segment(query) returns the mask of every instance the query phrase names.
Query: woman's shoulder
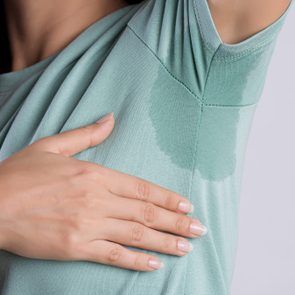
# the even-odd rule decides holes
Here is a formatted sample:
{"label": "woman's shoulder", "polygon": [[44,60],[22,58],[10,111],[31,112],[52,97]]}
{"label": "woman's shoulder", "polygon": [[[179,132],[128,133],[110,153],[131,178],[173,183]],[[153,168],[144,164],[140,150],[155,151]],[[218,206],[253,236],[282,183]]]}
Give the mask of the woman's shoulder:
{"label": "woman's shoulder", "polygon": [[235,44],[243,41],[254,35],[258,32],[261,31],[269,26],[281,17],[291,4],[292,0],[284,0],[280,1],[274,0],[251,0],[247,1],[241,0],[231,0],[223,1],[207,0],[209,8],[217,30],[218,31],[223,43],[231,44]]}
{"label": "woman's shoulder", "polygon": [[[234,0],[221,1],[205,0],[145,0],[140,3],[138,10],[128,23],[128,24],[139,37],[151,47],[161,46],[162,41],[171,46],[173,41],[178,42],[186,32],[192,34],[192,42],[197,43],[197,36],[201,35],[202,40],[210,49],[215,50],[221,45],[235,45],[236,51],[240,43],[251,43],[258,42],[265,37],[269,39],[276,36],[284,21],[294,1],[290,0],[277,1],[273,0],[269,3],[265,0],[256,1],[252,0],[248,3],[243,0],[238,1]],[[263,31],[267,31],[267,33],[260,33]]]}
{"label": "woman's shoulder", "polygon": [[[139,9],[128,22],[128,26],[139,41],[144,43],[146,47],[150,50],[176,79],[184,84],[197,95],[212,104],[223,105],[241,105],[254,103],[258,100],[277,37],[291,6],[290,4],[277,19],[260,30],[251,35],[247,35],[242,39],[238,36],[227,37],[227,39],[235,39],[235,43],[226,43],[221,32],[226,23],[218,21],[218,15],[226,12],[212,8],[213,1],[207,0],[146,0],[140,3]],[[249,81],[245,85],[241,87],[241,81]],[[233,89],[238,89],[239,97]],[[222,10],[226,8],[224,3]]]}

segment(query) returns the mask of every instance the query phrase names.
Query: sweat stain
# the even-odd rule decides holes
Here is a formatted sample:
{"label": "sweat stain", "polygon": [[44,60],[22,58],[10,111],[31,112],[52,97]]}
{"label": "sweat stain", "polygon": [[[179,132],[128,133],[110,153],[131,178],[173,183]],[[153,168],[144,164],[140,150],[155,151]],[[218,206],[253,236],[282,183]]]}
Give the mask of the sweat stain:
{"label": "sweat stain", "polygon": [[[172,79],[167,79],[167,74],[163,67],[159,67],[158,73],[150,92],[149,107],[149,115],[155,130],[157,143],[160,149],[168,155],[173,163],[182,168],[192,170],[197,169],[202,178],[211,181],[221,181],[226,178],[235,173],[239,160],[243,155],[241,152],[246,143],[246,140],[251,123],[252,115],[249,116],[248,110],[256,109],[251,106],[214,106],[203,104],[187,89],[184,86]],[[244,87],[242,85],[240,95],[242,95]],[[245,86],[248,80],[244,80]]]}
{"label": "sweat stain", "polygon": [[234,173],[236,166],[236,155],[237,135],[239,123],[239,109],[231,109],[222,107],[218,108],[214,107],[204,107],[199,133],[199,140],[196,165],[202,176],[207,179],[217,181],[225,178]]}
{"label": "sweat stain", "polygon": [[193,162],[196,137],[198,122],[201,110],[200,103],[189,94],[188,90],[176,83],[171,79],[167,79],[167,75],[162,68],[159,68],[157,78],[150,91],[149,110],[149,115],[156,132],[156,138],[158,146],[170,157],[171,161],[181,168],[193,170]]}

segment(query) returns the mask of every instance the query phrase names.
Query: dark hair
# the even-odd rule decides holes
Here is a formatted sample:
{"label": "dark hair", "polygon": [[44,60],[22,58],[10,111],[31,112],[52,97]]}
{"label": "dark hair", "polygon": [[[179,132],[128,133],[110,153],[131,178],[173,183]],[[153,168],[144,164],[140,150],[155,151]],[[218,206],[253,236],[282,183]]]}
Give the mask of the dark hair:
{"label": "dark hair", "polygon": [[7,27],[6,16],[4,6],[4,1],[2,0],[3,1],[0,0],[0,45],[1,43],[0,50],[0,57],[1,55],[0,64],[0,73],[6,72],[10,71],[10,67],[11,53],[8,35],[8,31]]}

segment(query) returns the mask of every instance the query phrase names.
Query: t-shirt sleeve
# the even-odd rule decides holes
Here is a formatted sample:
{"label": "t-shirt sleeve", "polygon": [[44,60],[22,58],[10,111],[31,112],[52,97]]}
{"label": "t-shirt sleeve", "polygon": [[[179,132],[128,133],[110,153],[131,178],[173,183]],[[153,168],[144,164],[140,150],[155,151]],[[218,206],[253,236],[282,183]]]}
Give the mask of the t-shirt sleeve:
{"label": "t-shirt sleeve", "polygon": [[193,0],[199,29],[201,33],[202,41],[208,50],[214,53],[211,60],[210,69],[207,74],[207,78],[202,97],[206,104],[211,105],[224,105],[229,106],[254,104],[258,102],[262,92],[268,68],[277,42],[277,38],[294,1],[292,1],[282,15],[267,27],[244,40],[235,44],[227,44],[222,41],[216,28],[208,5],[207,0]]}
{"label": "t-shirt sleeve", "polygon": [[208,5],[207,0],[146,0],[128,24],[130,28],[162,64],[173,78],[185,85],[191,92],[206,104],[215,105],[246,105],[256,103],[261,93],[269,64],[278,34],[290,9],[291,4],[280,18],[263,30],[237,44],[227,44],[223,43],[217,31]]}

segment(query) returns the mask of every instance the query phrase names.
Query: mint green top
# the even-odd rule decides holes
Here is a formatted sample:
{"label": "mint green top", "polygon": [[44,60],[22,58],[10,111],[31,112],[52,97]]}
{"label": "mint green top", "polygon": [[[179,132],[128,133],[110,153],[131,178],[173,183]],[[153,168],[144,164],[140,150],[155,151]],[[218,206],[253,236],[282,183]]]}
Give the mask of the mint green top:
{"label": "mint green top", "polygon": [[239,195],[243,163],[247,139],[255,110],[263,89],[267,71],[279,32],[290,9],[290,5],[283,15],[268,27],[242,42],[232,45],[222,43],[214,24],[206,0],[146,0],[141,3],[123,7],[92,24],[65,48],[56,54],[25,69],[0,75],[0,161],[40,138],[92,123],[109,112],[114,112],[116,123],[112,134],[101,144],[77,154],[75,158],[98,163],[123,172],[141,177],[188,197],[195,206],[195,210],[191,215],[197,218],[208,227],[208,235],[191,240],[195,250],[181,257],[141,249],[137,250],[151,253],[159,257],[165,264],[164,268],[151,272],[141,272],[85,261],[61,261],[30,259],[0,250],[0,294],[5,295],[65,295],[84,294],[111,295],[115,294],[158,295],[224,295],[229,294],[237,247]]}

